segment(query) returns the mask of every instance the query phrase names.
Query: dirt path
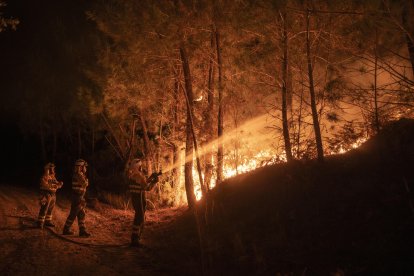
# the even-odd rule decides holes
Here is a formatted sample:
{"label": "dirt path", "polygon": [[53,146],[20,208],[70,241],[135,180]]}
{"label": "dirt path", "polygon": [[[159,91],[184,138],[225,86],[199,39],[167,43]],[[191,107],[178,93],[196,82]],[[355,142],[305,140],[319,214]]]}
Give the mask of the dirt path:
{"label": "dirt path", "polygon": [[77,237],[77,222],[74,223],[75,236],[68,237],[60,235],[62,228],[70,209],[70,203],[58,194],[58,203],[54,211],[54,218],[55,228],[41,230],[34,227],[38,210],[37,193],[25,189],[8,186],[0,186],[0,275],[169,275],[154,251],[150,245],[152,232],[157,230],[179,210],[171,209],[148,212],[147,217],[147,225],[143,238],[144,248],[129,248],[129,239],[133,213],[129,211],[115,210],[103,205],[99,212],[87,209],[86,225],[92,236],[86,239]]}

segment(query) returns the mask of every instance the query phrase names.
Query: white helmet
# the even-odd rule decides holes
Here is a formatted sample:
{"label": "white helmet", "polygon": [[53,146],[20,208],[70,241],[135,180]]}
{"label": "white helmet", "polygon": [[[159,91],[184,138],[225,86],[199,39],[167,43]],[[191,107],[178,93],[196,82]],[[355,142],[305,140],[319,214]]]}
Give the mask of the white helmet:
{"label": "white helmet", "polygon": [[86,161],[82,159],[78,159],[77,161],[76,159],[75,166],[88,166],[88,165]]}
{"label": "white helmet", "polygon": [[50,162],[46,164],[44,168],[46,170],[52,168],[54,168],[56,166],[52,163]]}
{"label": "white helmet", "polygon": [[133,160],[129,161],[127,169],[130,171],[135,172],[140,171],[142,167],[142,160],[137,158],[135,159],[131,159]]}

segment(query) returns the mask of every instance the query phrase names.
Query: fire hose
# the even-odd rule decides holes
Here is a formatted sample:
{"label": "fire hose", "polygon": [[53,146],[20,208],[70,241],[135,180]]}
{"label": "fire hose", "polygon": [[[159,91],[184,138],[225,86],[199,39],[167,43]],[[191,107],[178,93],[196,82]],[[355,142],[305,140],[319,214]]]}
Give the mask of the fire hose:
{"label": "fire hose", "polygon": [[[129,247],[131,243],[115,244],[97,244],[78,241],[62,235],[56,232],[53,228],[47,227],[43,228],[49,231],[52,235],[62,240],[75,244],[87,247],[94,248],[110,248]],[[21,226],[31,229],[38,229],[37,225],[36,227],[36,222],[33,218],[29,217],[19,216],[15,216],[9,215],[8,217],[18,218]],[[6,229],[9,230],[21,230],[21,227],[20,229],[16,228],[17,229]],[[29,224],[26,223],[28,222]]]}

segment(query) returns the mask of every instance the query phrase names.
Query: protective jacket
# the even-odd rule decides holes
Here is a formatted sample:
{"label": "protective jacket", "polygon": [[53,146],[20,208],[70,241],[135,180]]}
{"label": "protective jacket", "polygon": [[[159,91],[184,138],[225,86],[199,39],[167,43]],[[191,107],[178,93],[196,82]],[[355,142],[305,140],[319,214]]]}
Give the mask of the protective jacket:
{"label": "protective jacket", "polygon": [[55,176],[56,175],[44,174],[41,179],[40,184],[40,190],[52,193],[55,193],[57,189],[59,189],[61,186],[59,182],[57,180]]}
{"label": "protective jacket", "polygon": [[85,222],[85,218],[86,214],[85,212],[86,202],[84,198],[88,184],[89,186],[88,180],[84,174],[79,172],[75,172],[72,179],[72,194],[71,209],[68,217],[65,223],[64,228],[64,234],[70,232],[70,228],[77,217],[78,222],[79,232],[79,236],[89,236],[90,234],[86,232]]}
{"label": "protective jacket", "polygon": [[88,186],[89,185],[88,180],[85,175],[78,172],[74,174],[72,180],[72,190],[74,194],[80,196],[80,197],[84,197],[86,190]]}
{"label": "protective jacket", "polygon": [[145,175],[142,172],[139,171],[135,172],[128,178],[127,177],[128,189],[131,194],[135,194],[140,193],[147,190],[147,183]]}
{"label": "protective jacket", "polygon": [[38,226],[42,229],[45,222],[47,226],[54,226],[52,222],[52,212],[54,208],[56,201],[56,190],[62,187],[62,183],[57,180],[54,174],[45,173],[42,177],[40,183],[40,195],[39,202],[41,207],[40,208],[38,218]]}

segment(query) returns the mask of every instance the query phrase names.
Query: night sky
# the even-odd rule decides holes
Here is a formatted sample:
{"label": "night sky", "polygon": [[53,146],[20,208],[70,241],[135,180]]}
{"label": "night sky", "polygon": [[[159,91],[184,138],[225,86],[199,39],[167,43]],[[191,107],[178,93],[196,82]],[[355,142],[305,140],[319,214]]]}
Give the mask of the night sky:
{"label": "night sky", "polygon": [[[36,174],[41,163],[38,137],[32,134],[36,127],[37,117],[36,111],[41,107],[41,102],[49,100],[53,101],[57,108],[63,111],[67,108],[67,102],[74,94],[77,86],[86,82],[80,68],[85,64],[92,65],[95,56],[93,46],[89,43],[93,35],[93,25],[86,20],[85,11],[90,1],[52,1],[48,0],[34,1],[13,0],[9,2],[7,7],[3,8],[3,16],[20,19],[16,30],[6,30],[0,34],[0,60],[1,64],[0,85],[0,100],[1,150],[4,164],[1,175],[1,181],[23,177],[25,182],[30,178],[27,174]],[[30,123],[26,118],[33,118]]]}

